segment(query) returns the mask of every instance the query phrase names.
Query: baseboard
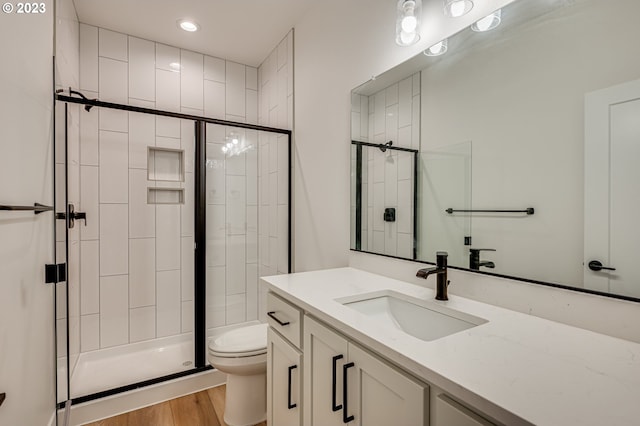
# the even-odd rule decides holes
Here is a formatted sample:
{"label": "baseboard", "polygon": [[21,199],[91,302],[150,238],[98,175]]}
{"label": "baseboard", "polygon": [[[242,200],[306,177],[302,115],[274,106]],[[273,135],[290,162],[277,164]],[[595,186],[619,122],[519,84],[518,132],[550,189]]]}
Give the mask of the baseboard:
{"label": "baseboard", "polygon": [[[216,370],[209,370],[204,372],[191,375],[139,389],[84,403],[71,406],[69,426],[75,426],[82,425],[152,405],[226,383],[226,375]],[[64,410],[58,410],[59,424],[64,424]]]}

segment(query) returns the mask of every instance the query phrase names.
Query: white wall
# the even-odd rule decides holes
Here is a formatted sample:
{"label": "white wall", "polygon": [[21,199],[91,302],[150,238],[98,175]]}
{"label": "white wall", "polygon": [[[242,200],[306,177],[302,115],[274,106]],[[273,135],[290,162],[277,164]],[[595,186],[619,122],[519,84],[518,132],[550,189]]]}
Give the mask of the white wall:
{"label": "white wall", "polygon": [[512,0],[495,0],[477,3],[471,14],[456,20],[443,18],[441,1],[425,1],[423,8],[424,21],[421,41],[415,46],[402,48],[395,45],[395,2],[386,0],[357,0],[346,2],[335,0],[327,0],[316,4],[296,25],[295,107],[296,133],[295,158],[295,271],[301,271],[347,265],[350,237],[350,174],[350,93],[353,88],[420,52],[431,45],[465,27],[493,10],[508,4]]}
{"label": "white wall", "polygon": [[[0,212],[0,348],[0,392],[6,392],[7,398],[0,409],[0,425],[43,425],[48,423],[55,410],[54,302],[52,285],[44,284],[44,264],[53,262],[53,217],[51,212],[35,215],[29,212]],[[36,202],[53,205],[53,183],[52,74],[54,6],[52,1],[45,0],[46,13],[28,16],[0,13],[0,49],[3,65],[0,69],[0,127],[3,131],[0,146],[0,204],[31,205]]]}
{"label": "white wall", "polygon": [[[259,225],[258,223],[259,265],[258,276],[265,276],[288,272],[288,209],[289,205],[288,192],[288,157],[289,153],[286,135],[261,133],[260,138],[258,173]],[[294,98],[294,33],[292,29],[272,51],[258,68],[259,100],[258,120],[260,125],[293,130]],[[258,308],[258,318],[262,321],[266,321],[266,288],[260,286]]]}

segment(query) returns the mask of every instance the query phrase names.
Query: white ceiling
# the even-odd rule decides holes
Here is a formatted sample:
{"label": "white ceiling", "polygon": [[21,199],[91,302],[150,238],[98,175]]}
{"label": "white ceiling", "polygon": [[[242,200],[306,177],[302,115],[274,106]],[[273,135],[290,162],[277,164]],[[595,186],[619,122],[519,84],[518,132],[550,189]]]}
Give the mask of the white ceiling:
{"label": "white ceiling", "polygon": [[[73,0],[77,11],[79,21],[85,23],[155,41],[253,66],[258,66],[295,24],[298,19],[312,6],[314,0]],[[194,19],[200,26],[200,30],[194,33],[188,33],[178,28],[176,21],[184,18]]]}

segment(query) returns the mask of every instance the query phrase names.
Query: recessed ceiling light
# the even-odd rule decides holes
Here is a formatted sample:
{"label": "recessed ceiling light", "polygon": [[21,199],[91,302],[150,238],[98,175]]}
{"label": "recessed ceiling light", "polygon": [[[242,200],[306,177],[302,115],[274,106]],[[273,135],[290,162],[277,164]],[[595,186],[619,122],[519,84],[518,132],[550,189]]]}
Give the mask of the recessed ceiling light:
{"label": "recessed ceiling light", "polygon": [[182,19],[177,21],[179,27],[183,30],[189,32],[193,32],[198,31],[200,27],[196,22],[186,19]]}

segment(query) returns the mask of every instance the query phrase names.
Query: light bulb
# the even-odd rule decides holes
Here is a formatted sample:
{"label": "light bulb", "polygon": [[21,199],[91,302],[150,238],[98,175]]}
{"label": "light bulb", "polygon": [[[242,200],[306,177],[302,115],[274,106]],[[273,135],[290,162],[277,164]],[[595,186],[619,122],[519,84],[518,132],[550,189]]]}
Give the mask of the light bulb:
{"label": "light bulb", "polygon": [[417,26],[417,20],[415,16],[411,15],[404,17],[401,22],[402,31],[408,33],[412,33],[416,30]]}
{"label": "light bulb", "polygon": [[420,38],[419,34],[420,30],[421,4],[423,0],[398,0],[397,6],[396,29],[396,43],[401,46],[408,46],[417,42]]}
{"label": "light bulb", "polygon": [[438,56],[443,54],[447,52],[448,46],[447,39],[445,39],[435,44],[424,51],[424,54],[428,56]]}
{"label": "light bulb", "polygon": [[473,0],[445,0],[444,12],[446,16],[452,17],[454,18],[462,16],[469,12],[473,7]]}
{"label": "light bulb", "polygon": [[472,30],[478,32],[483,32],[491,30],[495,28],[500,25],[501,21],[501,8],[493,13],[481,19],[474,23],[471,27]]}
{"label": "light bulb", "polygon": [[237,142],[239,142],[237,138],[234,137],[232,140],[232,143],[235,145],[239,143]]}
{"label": "light bulb", "polygon": [[221,150],[222,150],[223,153],[226,153],[228,150],[227,146],[222,146]]}
{"label": "light bulb", "polygon": [[184,19],[178,21],[178,24],[181,29],[188,32],[193,32],[198,31],[199,27],[199,25],[198,24],[194,22],[189,20]]}

